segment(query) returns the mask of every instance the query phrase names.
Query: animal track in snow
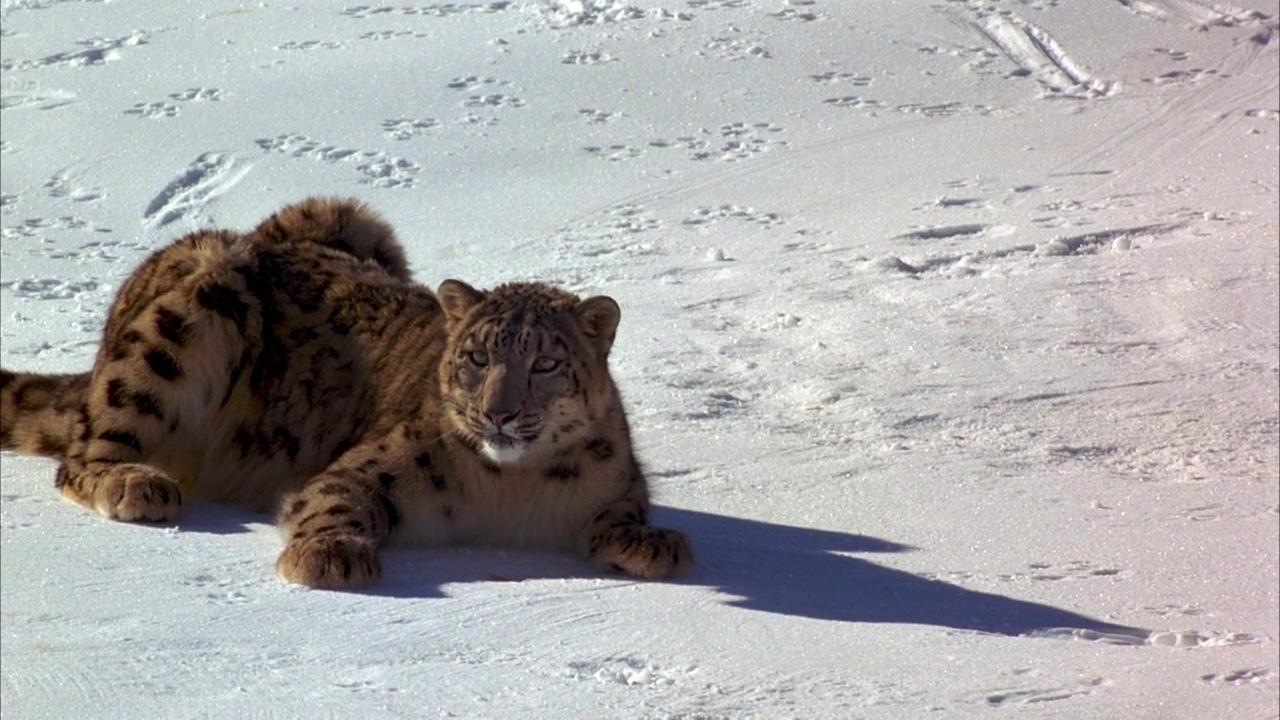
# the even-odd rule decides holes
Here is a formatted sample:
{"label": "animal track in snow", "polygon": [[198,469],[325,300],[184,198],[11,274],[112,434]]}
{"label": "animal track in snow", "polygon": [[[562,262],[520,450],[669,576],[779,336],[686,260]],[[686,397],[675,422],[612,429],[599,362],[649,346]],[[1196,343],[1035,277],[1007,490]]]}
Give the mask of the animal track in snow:
{"label": "animal track in snow", "polygon": [[52,219],[37,217],[24,219],[21,223],[4,227],[0,232],[0,238],[8,239],[41,237],[56,231],[69,230],[73,231],[86,229],[95,232],[110,232],[110,230],[91,225],[88,221],[78,217],[68,215]]}
{"label": "animal track in snow", "polygon": [[777,213],[769,212],[760,212],[749,206],[727,205],[721,205],[716,207],[704,206],[697,208],[680,223],[687,226],[697,226],[706,225],[723,220],[734,220],[769,227],[782,224],[786,221]]}
{"label": "animal track in snow", "polygon": [[824,84],[842,84],[846,83],[858,87],[862,87],[869,86],[872,82],[872,78],[843,72],[831,71],[808,76],[810,80]]}
{"label": "animal track in snow", "polygon": [[989,115],[993,110],[990,106],[982,105],[971,105],[955,102],[947,103],[910,103],[894,106],[893,110],[900,113],[922,115],[929,117],[952,117],[960,115]]}
{"label": "animal track in snow", "polygon": [[697,667],[693,665],[671,669],[665,669],[653,663],[633,657],[609,657],[602,660],[570,662],[565,673],[570,678],[580,680],[591,680],[603,684],[655,686],[676,684],[697,672]]}
{"label": "animal track in snow", "polygon": [[[690,398],[690,404],[695,408],[673,413],[672,417],[682,420],[691,421],[713,420],[748,411],[753,407],[750,398],[745,398],[723,389],[718,389],[703,393],[702,398]],[[686,382],[669,383],[669,385],[685,390],[696,389],[697,384],[691,385]]]}
{"label": "animal track in snow", "polygon": [[1103,577],[1109,578],[1121,575],[1122,571],[1112,567],[1099,567],[1088,561],[1072,561],[1059,565],[1048,563],[1030,563],[1026,572],[997,575],[1000,580],[1007,581],[1015,581],[1026,580],[1041,582],[1047,581],[1052,582],[1066,580],[1088,580]]}
{"label": "animal track in snow", "polygon": [[179,113],[178,107],[171,104],[160,102],[154,102],[150,103],[138,103],[134,105],[129,109],[125,110],[123,114],[136,116],[144,118],[152,119],[177,116]]}
{"label": "animal track in snow", "polygon": [[611,122],[623,116],[623,113],[597,110],[588,108],[578,110],[579,115],[583,117],[588,124],[602,124]]}
{"label": "animal track in snow", "polygon": [[921,205],[913,207],[912,210],[921,211],[919,210],[950,209],[960,208],[967,209],[977,209],[989,207],[986,199],[979,197],[953,197],[944,195]]}
{"label": "animal track in snow", "polygon": [[1082,681],[1075,686],[1040,688],[1015,688],[985,691],[984,701],[990,706],[1019,705],[1028,705],[1065,700],[1079,696],[1087,695],[1112,683],[1101,676]]}
{"label": "animal track in snow", "polygon": [[595,65],[613,62],[617,59],[607,53],[602,51],[569,51],[562,59],[560,63],[570,65]]}
{"label": "animal track in snow", "polygon": [[360,182],[378,187],[393,188],[410,188],[416,183],[416,176],[422,171],[422,167],[411,160],[376,151],[363,151],[328,145],[298,133],[291,133],[270,138],[255,140],[256,144],[264,151],[283,154],[298,158],[306,157],[326,163],[351,163],[361,176]]}
{"label": "animal track in snow", "polygon": [[[1120,448],[1114,445],[1059,445],[1049,445],[1044,450],[1050,461],[1060,462],[1079,461],[1095,461],[1102,460],[1119,452]],[[1053,398],[1042,396],[1036,399],[1051,399]]]}
{"label": "animal track in snow", "polygon": [[1185,630],[1183,631],[1164,631],[1152,633],[1148,641],[1150,645],[1169,647],[1229,647],[1258,643],[1260,639],[1252,634],[1217,631],[1205,631]]}
{"label": "animal track in snow", "polygon": [[424,33],[408,30],[401,30],[397,31],[389,30],[383,30],[381,31],[372,31],[363,33],[357,37],[362,40],[387,40],[406,37],[411,38],[423,38],[428,36]]}
{"label": "animal track in snow", "polygon": [[824,103],[835,107],[863,109],[864,108],[878,109],[884,107],[883,103],[877,100],[869,99],[854,95],[848,95],[824,99]]}
{"label": "animal track in snow", "polygon": [[1198,83],[1217,76],[1217,71],[1213,69],[1191,68],[1185,70],[1176,70],[1167,72],[1152,78],[1144,78],[1142,82],[1154,85],[1186,85]]}
{"label": "animal track in snow", "polygon": [[181,92],[168,94],[168,99],[173,102],[160,101],[147,103],[137,103],[123,113],[151,119],[177,116],[180,111],[179,106],[173,103],[204,102],[217,102],[223,100],[223,93],[215,88],[189,88]]}
{"label": "animal track in snow", "polygon": [[180,102],[217,102],[222,100],[224,96],[223,92],[216,88],[203,88],[193,87],[177,93],[173,93],[168,96],[171,99]]}
{"label": "animal track in snow", "polygon": [[760,133],[779,133],[784,129],[767,122],[748,123],[742,122],[736,122],[723,125],[720,128],[720,134],[725,137],[739,137],[750,136]]}
{"label": "animal track in snow", "polygon": [[506,10],[512,2],[490,2],[477,4],[453,3],[445,3],[411,6],[359,6],[343,9],[339,14],[356,19],[364,19],[384,15],[443,17],[466,14],[491,14]]}
{"label": "animal track in snow", "polygon": [[641,256],[654,254],[656,247],[639,236],[662,227],[662,222],[639,205],[624,204],[611,207],[604,211],[605,218],[558,229],[557,234],[562,241],[566,257],[578,260],[584,257],[624,256]]}
{"label": "animal track in snow", "polygon": [[589,154],[611,162],[625,161],[640,156],[644,154],[644,150],[623,144],[614,144],[606,146],[587,146],[583,149]]}
{"label": "animal track in snow", "polygon": [[951,117],[959,115],[987,115],[994,111],[989,105],[970,105],[958,102],[938,103],[907,103],[889,107],[880,101],[855,95],[847,95],[824,99],[824,103],[835,107],[861,109],[874,111],[888,109],[902,114],[921,115],[928,117]]}
{"label": "animal track in snow", "polygon": [[469,76],[462,76],[453,78],[445,87],[452,90],[471,91],[483,88],[489,86],[507,86],[511,84],[510,81],[502,80],[496,78],[471,75]]}
{"label": "animal track in snow", "polygon": [[719,59],[731,61],[737,61],[751,59],[772,59],[772,54],[767,48],[749,40],[726,37],[712,39],[706,46],[707,50]]}
{"label": "animal track in snow", "polygon": [[341,42],[331,41],[309,40],[307,41],[290,41],[275,46],[275,50],[290,51],[303,51],[317,49],[327,49],[331,50],[344,48],[344,46]]}
{"label": "animal track in snow", "polygon": [[[1164,234],[1182,227],[1184,223],[1177,222],[1115,229],[1058,238],[1039,244],[1022,244],[1002,249],[977,251],[955,255],[938,255],[910,262],[892,254],[865,261],[863,267],[873,271],[902,273],[915,276],[939,275],[943,277],[964,277],[981,273],[995,261],[1023,257],[1073,256],[1094,254],[1107,250],[1122,252],[1131,248],[1132,239]],[[1012,229],[1006,225],[985,229],[984,233],[996,229],[1007,231]]]}
{"label": "animal track in snow", "polygon": [[251,602],[251,598],[242,591],[250,587],[252,583],[242,581],[234,583],[228,576],[219,577],[209,573],[200,573],[182,581],[183,585],[203,590],[205,600],[211,603],[221,605],[237,605]]}
{"label": "animal track in snow", "polygon": [[[75,101],[77,96],[69,91],[58,89],[45,89],[34,83],[27,82],[19,85],[20,89],[7,87],[0,91],[0,109],[34,106],[42,110],[50,110],[71,104]],[[3,61],[0,61],[0,69],[7,69]],[[14,85],[17,83],[8,83]]]}
{"label": "animal track in snow", "polygon": [[147,44],[150,34],[145,31],[138,30],[128,35],[115,38],[92,38],[77,42],[83,49],[54,54],[35,61],[0,61],[0,69],[9,70],[23,70],[47,67],[80,67],[100,65],[120,59],[122,49]]}
{"label": "animal track in snow", "polygon": [[591,236],[614,238],[627,235],[633,235],[657,229],[662,226],[661,220],[646,211],[643,206],[631,204],[621,204],[609,208],[604,211],[607,218],[603,223],[595,222],[576,230],[565,229],[561,231],[570,233],[577,237]]}
{"label": "animal track in snow", "polygon": [[1028,563],[1025,570],[1001,573],[980,573],[965,571],[957,571],[937,573],[921,573],[926,579],[965,584],[978,582],[989,584],[1000,582],[1026,583],[1033,582],[1083,581],[1126,576],[1129,574],[1117,568],[1097,565],[1088,561],[1078,560],[1055,565],[1051,563],[1041,562]]}
{"label": "animal track in snow", "polygon": [[1170,49],[1161,47],[1157,47],[1152,50],[1155,53],[1164,55],[1175,61],[1185,61],[1190,57],[1190,53],[1183,51]]}
{"label": "animal track in snow", "polygon": [[329,163],[344,161],[359,153],[357,150],[339,148],[335,146],[327,145],[300,134],[295,133],[282,135],[272,138],[255,140],[256,145],[265,151],[286,154],[296,158],[307,157],[324,162]]}
{"label": "animal track in snow", "polygon": [[526,103],[520,98],[499,93],[491,93],[493,94],[471,95],[462,103],[463,107],[474,108],[523,107]]}
{"label": "animal track in snow", "polygon": [[783,128],[764,122],[750,123],[737,122],[723,125],[716,131],[701,129],[698,134],[678,137],[673,140],[657,139],[649,142],[650,147],[663,149],[676,148],[685,150],[690,160],[733,162],[752,158],[758,155],[787,145],[786,140],[772,139],[771,135],[783,132]]}
{"label": "animal track in snow", "polygon": [[960,236],[967,236],[979,234],[988,229],[987,225],[975,223],[927,228],[908,232],[897,236],[898,239],[921,240],[945,239]]}
{"label": "animal track in snow", "polygon": [[660,228],[662,224],[656,217],[646,212],[642,206],[627,204],[610,207],[606,212],[613,219],[606,224],[610,231],[622,232],[628,234],[635,234]]}
{"label": "animal track in snow", "polygon": [[391,139],[401,141],[412,139],[426,131],[440,126],[440,122],[431,118],[414,120],[406,118],[384,120],[381,124],[384,133]]}
{"label": "animal track in snow", "polygon": [[98,201],[105,197],[105,191],[100,188],[83,188],[73,186],[73,177],[65,170],[51,177],[43,186],[49,197],[69,200],[76,203],[85,203]]}
{"label": "animal track in snow", "polygon": [[[47,257],[54,259],[73,259],[78,261],[109,262],[115,262],[124,259],[127,254],[137,258],[150,252],[153,248],[140,242],[130,241],[94,239],[81,243],[76,249],[62,249],[47,253]],[[99,233],[110,233],[111,229],[94,227],[92,230]]]}
{"label": "animal track in snow", "polygon": [[1270,679],[1276,675],[1266,667],[1256,667],[1236,670],[1227,672],[1202,675],[1201,680],[1210,684],[1242,685],[1255,683]]}
{"label": "animal track in snow", "polygon": [[[551,2],[531,4],[528,8],[539,15],[541,20],[553,29],[560,29],[616,23],[645,17],[646,11],[632,5],[625,0],[555,0]],[[660,19],[669,19],[675,15],[666,11],[657,10],[652,13]]]}
{"label": "animal track in snow", "polygon": [[483,116],[470,113],[460,118],[457,122],[458,125],[473,127],[491,127],[496,125],[501,121],[497,118],[492,116]]}
{"label": "animal track in snow", "polygon": [[249,172],[251,165],[241,166],[231,154],[210,152],[201,155],[152,199],[144,211],[144,220],[153,227],[161,227],[179,219],[190,216],[192,220],[206,222],[211,220],[206,209],[209,202],[229,190]]}
{"label": "animal track in snow", "polygon": [[825,19],[826,15],[820,12],[805,10],[801,10],[793,8],[784,8],[775,12],[766,13],[767,16],[778,20],[791,21],[810,22]]}
{"label": "animal track in snow", "polygon": [[1194,606],[1165,604],[1157,606],[1145,606],[1140,609],[1160,617],[1178,616],[1187,617],[1201,616],[1205,614],[1204,610]]}
{"label": "animal track in snow", "polygon": [[0,286],[10,290],[15,297],[31,299],[50,300],[72,299],[88,292],[96,291],[99,287],[98,282],[91,280],[78,281],[56,278],[44,278],[1,282]]}

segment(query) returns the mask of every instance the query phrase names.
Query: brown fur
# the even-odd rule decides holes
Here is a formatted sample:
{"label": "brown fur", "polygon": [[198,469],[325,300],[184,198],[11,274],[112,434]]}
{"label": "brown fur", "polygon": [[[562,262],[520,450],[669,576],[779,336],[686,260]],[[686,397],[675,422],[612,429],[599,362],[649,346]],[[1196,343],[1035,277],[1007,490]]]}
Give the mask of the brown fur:
{"label": "brown fur", "polygon": [[0,444],[7,449],[59,458],[57,486],[66,497],[121,521],[173,521],[179,515],[184,494],[277,512],[286,543],[276,567],[284,580],[322,588],[356,588],[379,578],[378,549],[386,544],[434,545],[474,543],[578,552],[594,565],[654,579],[687,571],[694,560],[683,534],[647,525],[648,487],[633,452],[624,410],[606,364],[620,312],[606,297],[584,299],[540,283],[509,284],[485,293],[450,279],[435,294],[410,280],[403,251],[386,222],[355,201],[312,199],[283,209],[246,235],[217,230],[192,233],[151,256],[123,286],[112,307],[92,373],[59,376],[0,371]]}

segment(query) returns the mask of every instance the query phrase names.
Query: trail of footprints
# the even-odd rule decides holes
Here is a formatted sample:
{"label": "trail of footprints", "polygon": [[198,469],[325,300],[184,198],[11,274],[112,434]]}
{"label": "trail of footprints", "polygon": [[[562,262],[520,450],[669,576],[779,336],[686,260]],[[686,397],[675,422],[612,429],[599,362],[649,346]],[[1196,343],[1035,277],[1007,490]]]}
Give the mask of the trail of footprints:
{"label": "trail of footprints", "polygon": [[501,80],[497,78],[472,75],[455,77],[445,85],[446,88],[457,91],[473,91],[494,86],[509,86],[511,81]]}
{"label": "trail of footprints", "polygon": [[[324,163],[351,165],[359,175],[358,182],[376,187],[408,189],[415,186],[423,169],[422,165],[409,158],[380,151],[344,147],[312,138],[299,131],[255,140],[257,147],[265,152],[310,159]],[[524,100],[509,93],[492,91],[512,85],[510,81],[479,75],[456,76],[445,84],[446,89],[467,94],[459,103],[466,110],[497,110],[505,108],[522,108],[526,104]],[[412,140],[444,126],[444,121],[431,117],[418,118],[401,117],[382,120],[379,126],[384,136],[390,140],[400,142]],[[466,112],[456,122],[459,126],[488,127],[497,123],[499,118]],[[603,122],[615,116],[597,111],[582,111],[591,114],[590,121]],[[362,8],[354,8],[346,13],[358,12]]]}
{"label": "trail of footprints", "polygon": [[224,93],[216,88],[197,88],[187,88],[183,91],[169,94],[167,100],[136,104],[124,111],[124,114],[147,119],[156,119],[176,117],[180,114],[180,106],[187,103],[198,102],[218,102],[224,99]]}
{"label": "trail of footprints", "polygon": [[150,32],[138,30],[127,35],[111,38],[95,37],[76,42],[82,48],[53,54],[34,60],[14,60],[6,59],[0,62],[0,69],[5,71],[20,70],[29,70],[53,67],[83,67],[100,65],[121,59],[126,49],[147,44],[150,38]]}
{"label": "trail of footprints", "polygon": [[[76,249],[51,250],[24,242],[29,251],[51,259],[97,260],[110,262],[120,259],[122,252],[144,249],[141,244],[133,241],[124,242],[104,237],[112,232],[111,228],[99,225],[74,213],[48,217],[28,217],[0,228],[0,239],[25,241],[43,238],[52,234],[65,235],[83,232],[88,238]],[[102,188],[81,186],[73,169],[67,168],[54,174],[42,186],[48,198],[68,203],[71,209],[103,199],[107,194]],[[86,283],[38,279],[13,282],[2,285],[18,294],[45,299],[66,299],[95,288]],[[0,195],[0,205],[6,215],[15,214],[22,198],[19,194]]]}
{"label": "trail of footprints", "polygon": [[[596,145],[584,147],[585,151],[590,155],[614,162],[639,157],[652,150],[657,151],[675,150],[683,152],[690,161],[704,161],[735,162],[751,159],[761,154],[786,147],[788,142],[775,137],[784,132],[783,128],[767,122],[735,122],[722,125],[716,130],[702,129],[695,134],[685,135],[670,139],[655,139],[642,146],[621,143],[604,146]],[[599,111],[584,111],[597,118]]]}
{"label": "trail of footprints", "polygon": [[596,51],[574,50],[567,53],[562,58],[561,63],[568,65],[596,65],[613,62],[617,59],[606,52],[600,51]]}
{"label": "trail of footprints", "polygon": [[607,685],[650,686],[675,685],[697,674],[697,665],[672,668],[664,668],[654,663],[633,656],[620,656],[594,660],[570,662],[565,669],[565,677],[575,680],[592,681]]}
{"label": "trail of footprints", "polygon": [[370,6],[364,5],[347,8],[341,11],[342,15],[358,20],[381,16],[412,16],[445,17],[464,14],[490,14],[504,11],[513,3],[504,1],[475,4],[461,3],[440,3],[420,5],[390,6]]}
{"label": "trail of footprints", "polygon": [[[869,115],[876,115],[882,112],[895,112],[900,114],[942,118],[964,115],[988,115],[995,112],[994,108],[980,104],[973,105],[955,102],[887,104],[879,100],[858,94],[846,94],[823,98],[822,103],[833,108],[859,110]],[[835,70],[808,75],[809,80],[821,86],[865,88],[873,85],[873,78],[863,75]]]}
{"label": "trail of footprints", "polygon": [[[983,700],[986,705],[993,707],[1009,705],[1034,705],[1049,702],[1054,702],[1090,694],[1113,683],[1102,677],[1084,678],[1074,685],[1045,687],[1004,688],[986,691],[983,696]],[[1015,675],[1030,674],[1030,671],[1016,671]]]}
{"label": "trail of footprints", "polygon": [[605,111],[588,108],[578,110],[579,115],[589,124],[603,124],[608,123],[623,117],[623,113]]}
{"label": "trail of footprints", "polygon": [[[306,158],[329,164],[342,163],[352,165],[359,175],[359,182],[377,187],[392,188],[409,188],[414,186],[423,167],[414,161],[379,151],[368,151],[342,147],[314,139],[299,133],[287,133],[273,137],[255,140],[256,145],[265,152],[282,154],[297,158]],[[392,125],[392,132],[403,132],[399,125]]]}
{"label": "trail of footprints", "polygon": [[410,140],[432,129],[440,127],[441,123],[433,118],[413,119],[403,118],[384,120],[381,124],[382,131],[388,138],[398,141]]}
{"label": "trail of footprints", "polygon": [[[554,247],[566,257],[565,264],[588,272],[596,258],[608,257],[607,263],[616,263],[618,256],[662,253],[671,248],[663,239],[672,237],[674,228],[687,232],[675,247],[696,242],[718,223],[769,230],[786,224],[784,215],[739,204],[699,205],[665,219],[639,203],[624,203],[612,207],[588,221],[558,230]],[[661,384],[681,391],[686,400],[681,410],[669,414],[669,419],[681,422],[697,422],[749,413],[765,390],[759,386],[759,374],[751,371],[751,361],[732,355],[738,351],[749,352],[750,339],[745,339],[735,350],[712,357],[700,352],[679,350],[658,354],[649,370]],[[683,310],[697,310],[699,315],[724,321],[717,331],[739,326],[753,332],[771,332],[796,326],[802,319],[785,314],[759,319],[739,319],[734,311],[739,304],[735,298],[715,298]],[[699,264],[731,261],[722,250],[704,250]],[[689,270],[676,268],[662,275],[664,281],[679,284]]]}
{"label": "trail of footprints", "polygon": [[1044,562],[1033,562],[1026,565],[1025,569],[1009,572],[985,575],[973,572],[961,571],[925,574],[926,579],[961,583],[979,580],[1017,583],[1030,582],[1054,582],[1092,580],[1102,578],[1122,578],[1130,574],[1120,569],[1107,565],[1100,566],[1086,560],[1074,560],[1059,564]]}
{"label": "trail of footprints", "polygon": [[1214,685],[1223,684],[1239,686],[1261,682],[1275,677],[1275,673],[1266,667],[1254,667],[1219,673],[1213,673],[1200,676],[1203,682]]}
{"label": "trail of footprints", "polygon": [[[961,277],[979,274],[995,268],[996,261],[1024,258],[1089,255],[1107,251],[1122,253],[1130,251],[1134,239],[1151,237],[1168,233],[1181,227],[1186,223],[1176,222],[1136,226],[1058,237],[1043,243],[1024,243],[1000,249],[954,253],[928,254],[924,258],[907,260],[899,255],[891,254],[875,258],[863,258],[863,267],[869,270],[903,274],[920,277],[938,276],[947,277]],[[968,236],[980,236],[992,231],[1002,234],[1010,229],[1006,226],[990,226],[983,224],[961,224],[913,231],[900,235],[899,240],[937,240]]]}
{"label": "trail of footprints", "polygon": [[[941,219],[943,213],[964,214],[966,218],[957,222],[932,222],[909,228],[892,238],[906,245],[906,252],[895,252],[872,258],[855,258],[865,270],[918,277],[966,277],[1004,269],[1013,261],[1026,261],[1036,257],[1057,257],[1091,255],[1106,252],[1122,253],[1130,251],[1136,242],[1176,231],[1198,216],[1193,211],[1161,222],[1063,234],[1042,242],[1024,243],[992,248],[989,242],[975,248],[971,240],[988,240],[1015,235],[1019,229],[1015,225],[988,222],[971,214],[993,208],[989,193],[1011,193],[1015,195],[1037,192],[1052,193],[1057,188],[1028,184],[1001,187],[989,180],[978,179],[976,183],[969,180],[957,180],[944,183],[945,193],[931,200],[917,204],[912,210],[929,214],[931,220]],[[1067,196],[1037,204],[1027,222],[1044,230],[1096,225],[1098,213],[1137,206],[1139,200],[1121,194],[1083,203]],[[1110,174],[1111,170],[1096,170],[1089,174]]]}

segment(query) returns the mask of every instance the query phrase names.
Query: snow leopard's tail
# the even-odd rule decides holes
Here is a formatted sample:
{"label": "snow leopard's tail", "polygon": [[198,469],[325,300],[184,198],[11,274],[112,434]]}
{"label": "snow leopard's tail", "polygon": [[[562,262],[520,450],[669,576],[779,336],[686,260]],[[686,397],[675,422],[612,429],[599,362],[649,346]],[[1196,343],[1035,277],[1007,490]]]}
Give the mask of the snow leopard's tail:
{"label": "snow leopard's tail", "polygon": [[313,197],[288,206],[272,215],[254,230],[251,237],[257,243],[314,243],[342,251],[364,260],[372,260],[390,274],[406,282],[411,279],[404,250],[390,225],[366,205],[353,199]]}
{"label": "snow leopard's tail", "polygon": [[0,369],[0,449],[13,450],[24,454],[63,458],[81,420],[90,382],[90,373],[60,375],[21,373]]}

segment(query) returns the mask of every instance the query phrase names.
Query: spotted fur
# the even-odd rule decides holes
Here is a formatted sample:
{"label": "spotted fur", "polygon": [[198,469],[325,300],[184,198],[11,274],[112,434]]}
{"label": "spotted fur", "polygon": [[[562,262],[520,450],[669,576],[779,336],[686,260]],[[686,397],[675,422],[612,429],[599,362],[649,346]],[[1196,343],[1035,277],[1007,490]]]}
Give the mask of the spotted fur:
{"label": "spotted fur", "polygon": [[250,232],[196,231],[149,257],[123,286],[111,309],[92,372],[70,376],[0,371],[0,446],[61,460],[55,484],[66,497],[121,521],[174,521],[186,495],[276,512],[285,543],[276,568],[284,580],[314,587],[354,589],[380,577],[379,549],[388,544],[431,546],[472,543],[577,552],[595,566],[651,579],[677,575],[693,566],[685,535],[648,525],[648,484],[634,455],[625,412],[606,365],[619,318],[618,305],[607,297],[582,298],[540,283],[510,284],[485,292],[451,279],[435,293],[411,281],[403,251],[385,221],[355,201],[312,199],[283,209]]}

